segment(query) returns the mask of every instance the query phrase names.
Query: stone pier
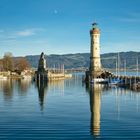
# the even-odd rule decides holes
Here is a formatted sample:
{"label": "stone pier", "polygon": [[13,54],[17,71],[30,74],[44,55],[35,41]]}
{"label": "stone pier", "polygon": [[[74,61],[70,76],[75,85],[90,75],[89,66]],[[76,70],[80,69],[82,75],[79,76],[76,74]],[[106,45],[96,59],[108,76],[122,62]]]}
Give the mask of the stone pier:
{"label": "stone pier", "polygon": [[56,72],[51,72],[51,69],[50,71],[47,65],[44,53],[42,52],[40,56],[39,62],[38,64],[38,68],[36,72],[35,73],[35,80],[40,83],[43,82],[43,83],[48,81],[55,80],[59,80],[67,78],[71,78],[73,76],[70,74],[65,74],[64,70],[59,72],[60,73]]}

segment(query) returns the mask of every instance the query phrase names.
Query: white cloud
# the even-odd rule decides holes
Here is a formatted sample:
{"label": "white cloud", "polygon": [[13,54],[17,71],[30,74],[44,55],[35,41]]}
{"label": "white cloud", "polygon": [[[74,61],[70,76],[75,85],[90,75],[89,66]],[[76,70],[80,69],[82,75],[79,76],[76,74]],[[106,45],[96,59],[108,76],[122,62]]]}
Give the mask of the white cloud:
{"label": "white cloud", "polygon": [[3,46],[11,44],[16,44],[19,40],[20,42],[20,38],[30,37],[34,35],[41,34],[39,33],[45,30],[42,28],[28,28],[30,29],[18,30],[13,31],[11,30],[1,30],[0,28],[0,47]]}
{"label": "white cloud", "polygon": [[27,29],[26,30],[20,31],[19,30],[16,34],[19,36],[30,36],[35,35],[35,32],[33,30]]}
{"label": "white cloud", "polygon": [[16,34],[18,36],[27,37],[28,36],[32,36],[38,34],[36,33],[44,30],[45,29],[39,28],[33,28],[29,29],[26,29],[21,31],[17,31]]}

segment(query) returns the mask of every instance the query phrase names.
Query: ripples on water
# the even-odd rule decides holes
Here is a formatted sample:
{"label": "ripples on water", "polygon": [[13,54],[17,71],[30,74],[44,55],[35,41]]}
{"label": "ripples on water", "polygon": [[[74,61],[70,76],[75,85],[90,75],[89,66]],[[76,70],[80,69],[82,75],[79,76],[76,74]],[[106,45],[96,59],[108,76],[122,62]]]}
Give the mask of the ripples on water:
{"label": "ripples on water", "polygon": [[129,90],[121,88],[114,87],[110,88],[104,86],[98,85],[89,86],[82,84],[82,79],[81,74],[75,74],[74,78],[65,80],[51,82],[43,86],[35,84],[34,82],[27,80],[10,80],[0,81],[0,140],[13,140],[20,139],[18,140],[33,139],[46,139],[44,140],[53,139],[62,139],[66,140],[77,139],[84,139],[82,140],[94,139],[140,139],[140,98],[139,93]]}

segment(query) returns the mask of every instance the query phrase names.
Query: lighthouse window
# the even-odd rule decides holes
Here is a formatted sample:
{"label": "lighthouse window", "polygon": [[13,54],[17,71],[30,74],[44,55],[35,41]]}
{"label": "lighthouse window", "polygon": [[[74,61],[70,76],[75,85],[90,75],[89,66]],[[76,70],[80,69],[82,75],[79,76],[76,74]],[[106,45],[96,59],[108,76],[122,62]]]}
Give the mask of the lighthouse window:
{"label": "lighthouse window", "polygon": [[95,38],[97,38],[97,35],[95,35]]}

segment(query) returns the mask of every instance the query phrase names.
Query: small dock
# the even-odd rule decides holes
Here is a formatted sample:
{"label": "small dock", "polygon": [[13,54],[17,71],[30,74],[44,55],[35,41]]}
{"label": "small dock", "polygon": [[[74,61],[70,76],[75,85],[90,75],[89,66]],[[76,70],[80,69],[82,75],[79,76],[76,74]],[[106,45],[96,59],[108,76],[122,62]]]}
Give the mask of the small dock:
{"label": "small dock", "polygon": [[126,76],[122,75],[118,75],[112,74],[108,77],[110,82],[112,79],[119,79],[120,81],[121,82],[117,84],[127,87],[128,87],[134,90],[140,90],[140,76],[130,76],[124,75]]}
{"label": "small dock", "polygon": [[[100,82],[97,83],[105,84],[114,85],[124,87],[129,88],[133,90],[140,91],[140,76],[132,76],[124,75],[126,76],[122,75],[116,75],[113,73],[109,71],[102,70],[101,72],[100,70],[100,75],[97,75],[99,76],[95,78],[98,79],[104,79],[104,82],[103,80]],[[91,80],[89,76],[89,73],[91,72],[87,71],[86,74],[85,80],[86,82],[90,82]],[[105,81],[107,80],[108,82]]]}

